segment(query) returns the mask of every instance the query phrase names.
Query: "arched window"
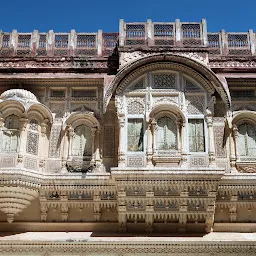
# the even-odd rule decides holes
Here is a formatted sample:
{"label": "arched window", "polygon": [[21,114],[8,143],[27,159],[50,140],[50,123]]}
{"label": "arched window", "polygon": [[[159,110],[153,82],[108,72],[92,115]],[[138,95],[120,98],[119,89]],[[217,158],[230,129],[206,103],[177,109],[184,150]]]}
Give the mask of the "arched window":
{"label": "arched window", "polygon": [[177,126],[175,121],[174,118],[170,118],[170,117],[165,116],[160,118],[159,118],[157,122],[157,142],[156,140],[158,150],[176,150],[177,148]]}
{"label": "arched window", "polygon": [[27,153],[35,155],[39,154],[38,153],[39,138],[38,127],[38,122],[34,119],[32,119],[29,124],[29,130],[27,136],[27,145],[26,149]]}
{"label": "arched window", "polygon": [[91,129],[87,126],[83,124],[78,126],[74,129],[74,136],[72,142],[72,156],[92,156],[92,134]]}
{"label": "arched window", "polygon": [[256,127],[247,123],[245,123],[238,126],[238,137],[237,146],[238,152],[240,156],[256,156]]}
{"label": "arched window", "polygon": [[5,120],[5,124],[3,128],[3,136],[1,144],[1,151],[4,152],[8,153],[17,152],[18,146],[19,128],[19,118],[15,115],[9,115]]}

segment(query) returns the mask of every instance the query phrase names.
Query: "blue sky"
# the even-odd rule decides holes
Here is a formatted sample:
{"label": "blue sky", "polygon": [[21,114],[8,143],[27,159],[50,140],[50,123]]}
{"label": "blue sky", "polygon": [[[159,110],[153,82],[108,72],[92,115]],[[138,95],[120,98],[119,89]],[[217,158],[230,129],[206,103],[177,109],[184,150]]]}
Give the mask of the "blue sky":
{"label": "blue sky", "polygon": [[51,29],[57,32],[69,32],[72,28],[79,32],[96,32],[99,28],[106,32],[116,32],[119,28],[119,19],[123,18],[126,21],[145,21],[148,19],[155,21],[173,21],[178,18],[182,21],[199,21],[203,18],[206,18],[209,32],[216,32],[224,29],[229,32],[235,31],[240,32],[248,31],[248,29],[254,29],[256,32],[256,0],[245,0],[241,1],[235,0],[217,0],[213,1],[203,0],[185,0],[141,0],[110,0],[106,1],[100,0],[93,1],[83,0],[22,0],[1,0],[0,7],[0,29],[5,32],[9,32],[16,28],[20,32],[29,32],[36,29],[42,32],[46,32]]}

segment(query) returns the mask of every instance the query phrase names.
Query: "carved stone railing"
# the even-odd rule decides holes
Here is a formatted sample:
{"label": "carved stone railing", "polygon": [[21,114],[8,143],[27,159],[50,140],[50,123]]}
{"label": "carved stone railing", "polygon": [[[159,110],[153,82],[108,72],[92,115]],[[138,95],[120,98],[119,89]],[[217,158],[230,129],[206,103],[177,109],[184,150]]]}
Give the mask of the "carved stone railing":
{"label": "carved stone railing", "polygon": [[69,33],[55,33],[51,30],[47,33],[40,33],[36,30],[32,33],[19,33],[15,30],[11,33],[0,32],[0,57],[33,57],[37,56],[46,57],[61,56],[59,57],[80,56],[110,56],[112,53],[118,41],[121,48],[130,48],[134,49],[139,47],[182,48],[193,48],[206,49],[210,55],[249,56],[255,55],[255,34],[251,29],[247,32],[241,32],[228,33],[223,30],[217,33],[207,33],[206,19],[199,22],[181,22],[178,19],[174,22],[152,22],[150,19],[145,22],[125,22],[121,18],[119,28],[119,33],[103,33],[101,29],[94,33],[76,33],[74,29]]}

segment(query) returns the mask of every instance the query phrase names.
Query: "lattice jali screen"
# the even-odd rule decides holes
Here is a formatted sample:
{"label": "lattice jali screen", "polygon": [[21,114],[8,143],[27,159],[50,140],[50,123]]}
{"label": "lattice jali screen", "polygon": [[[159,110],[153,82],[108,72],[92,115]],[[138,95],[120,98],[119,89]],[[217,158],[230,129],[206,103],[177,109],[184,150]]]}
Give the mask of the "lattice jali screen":
{"label": "lattice jali screen", "polygon": [[158,23],[154,23],[154,41],[155,45],[163,46],[167,46],[174,45],[174,24],[170,23],[162,24]]}
{"label": "lattice jali screen", "polygon": [[118,33],[103,33],[103,55],[106,56],[111,55],[118,41]]}
{"label": "lattice jali screen", "polygon": [[21,56],[30,55],[31,53],[31,39],[32,35],[30,34],[19,34],[18,37],[18,42],[16,54],[19,56]]}
{"label": "lattice jali screen", "polygon": [[96,34],[77,34],[76,54],[77,55],[97,55],[97,39]]}
{"label": "lattice jali screen", "polygon": [[128,24],[127,22],[126,27],[126,38],[125,45],[129,46],[130,45],[145,45],[146,43],[146,24]]}
{"label": "lattice jali screen", "polygon": [[7,56],[11,54],[12,53],[11,46],[11,34],[4,33],[0,38],[0,56]]}
{"label": "lattice jali screen", "polygon": [[229,33],[227,34],[228,46],[228,53],[231,55],[248,55],[252,52],[250,52],[250,48],[248,34],[243,34],[241,33],[237,34],[233,34]]}
{"label": "lattice jali screen", "polygon": [[46,56],[47,54],[46,46],[47,42],[47,34],[39,34],[39,43],[37,51],[37,55],[40,56]]}
{"label": "lattice jali screen", "polygon": [[68,34],[55,34],[55,38],[54,45],[55,49],[54,50],[54,55],[59,56],[63,56],[68,55],[69,36]]}
{"label": "lattice jali screen", "polygon": [[201,33],[202,35],[201,29],[201,25],[198,23],[190,23],[186,24],[182,24],[181,28],[182,30],[182,37],[183,45],[188,46],[200,45],[202,44]]}
{"label": "lattice jali screen", "polygon": [[207,38],[208,36],[208,43],[209,53],[212,54],[221,54],[221,50],[220,35],[219,33],[208,33]]}

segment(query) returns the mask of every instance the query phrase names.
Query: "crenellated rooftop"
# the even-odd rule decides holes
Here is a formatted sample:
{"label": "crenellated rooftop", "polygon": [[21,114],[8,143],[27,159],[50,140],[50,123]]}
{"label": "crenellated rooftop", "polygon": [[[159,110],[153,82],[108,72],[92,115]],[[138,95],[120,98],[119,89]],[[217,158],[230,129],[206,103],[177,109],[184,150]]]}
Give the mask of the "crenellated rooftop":
{"label": "crenellated rooftop", "polygon": [[120,47],[133,48],[169,48],[178,49],[191,48],[206,49],[211,56],[225,55],[234,56],[255,56],[255,33],[251,29],[247,32],[235,32],[230,33],[223,30],[217,33],[213,33],[207,32],[206,19],[199,22],[180,22],[180,19],[173,22],[152,22],[150,19],[145,22],[127,22],[120,20],[119,32],[110,33],[106,33],[99,30],[95,33],[77,33],[74,29],[69,33],[55,33],[52,29],[47,33],[42,33],[35,30],[31,33],[19,33],[15,29],[10,33],[0,31],[0,57],[39,57],[94,56],[110,56],[118,41]]}

